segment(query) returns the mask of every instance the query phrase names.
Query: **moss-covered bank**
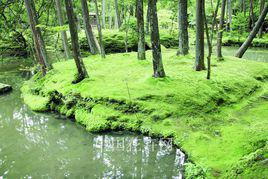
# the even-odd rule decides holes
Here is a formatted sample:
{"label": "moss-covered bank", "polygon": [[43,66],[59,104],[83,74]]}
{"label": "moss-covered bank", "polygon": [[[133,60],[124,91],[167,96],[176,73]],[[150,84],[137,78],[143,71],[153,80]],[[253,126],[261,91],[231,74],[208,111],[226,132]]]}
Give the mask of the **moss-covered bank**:
{"label": "moss-covered bank", "polygon": [[[187,164],[186,176],[205,175],[209,177],[251,176],[255,174],[262,175],[267,174],[267,143],[268,135],[267,131],[268,121],[267,100],[258,106],[248,107],[252,102],[260,97],[267,95],[268,64],[249,61],[228,57],[222,62],[213,61],[212,74],[212,81],[205,80],[206,72],[194,72],[192,68],[195,58],[191,56],[177,57],[175,50],[164,50],[163,55],[164,64],[168,77],[161,79],[151,78],[152,70],[151,60],[140,61],[136,60],[136,53],[108,55],[105,60],[95,55],[85,59],[85,63],[91,77],[77,84],[71,84],[75,76],[75,66],[72,60],[53,64],[54,68],[43,79],[37,74],[30,81],[26,82],[22,89],[25,102],[35,111],[56,111],[69,117],[84,125],[89,132],[96,132],[110,130],[123,130],[138,131],[149,135],[161,137],[172,137],[175,143],[187,153],[189,160],[196,164]],[[147,58],[151,59],[151,53],[147,53]]]}

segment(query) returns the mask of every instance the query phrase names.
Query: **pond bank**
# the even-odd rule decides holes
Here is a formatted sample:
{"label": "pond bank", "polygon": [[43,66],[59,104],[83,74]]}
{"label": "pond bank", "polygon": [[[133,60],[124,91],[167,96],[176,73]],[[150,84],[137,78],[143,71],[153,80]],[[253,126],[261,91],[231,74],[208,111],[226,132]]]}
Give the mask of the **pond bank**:
{"label": "pond bank", "polygon": [[129,178],[139,178],[143,177],[148,178],[156,176],[162,178],[178,178],[181,174],[181,164],[184,160],[184,155],[176,148],[160,140],[139,134],[127,132],[115,132],[92,134],[88,132],[80,125],[69,120],[65,120],[65,117],[57,114],[35,113],[24,104],[21,95],[20,89],[23,82],[29,79],[31,72],[26,73],[25,69],[29,69],[33,65],[26,63],[32,60],[26,59],[22,61],[17,59],[10,60],[0,65],[0,82],[12,85],[14,91],[5,95],[0,95],[0,178],[93,178],[118,178],[122,177]]}
{"label": "pond bank", "polygon": [[[194,61],[193,56],[179,57],[175,56],[175,50],[165,50],[163,54],[164,64],[168,77],[164,79],[151,79],[151,64],[150,60],[142,61],[136,60],[136,53],[120,54],[109,55],[104,61],[97,56],[88,57],[85,61],[90,77],[77,84],[72,84],[75,74],[75,66],[73,61],[54,63],[54,68],[45,78],[41,78],[37,75],[25,84],[22,89],[25,102],[35,111],[55,111],[74,119],[85,126],[88,131],[93,132],[120,130],[138,131],[151,136],[173,138],[175,144],[183,149],[188,154],[189,160],[197,165],[188,164],[185,171],[188,176],[202,175],[221,177],[231,174],[232,168],[242,158],[257,149],[251,147],[250,141],[260,141],[264,139],[262,135],[252,138],[244,134],[236,135],[235,131],[247,127],[239,124],[243,123],[243,119],[233,117],[236,111],[248,105],[248,101],[256,99],[267,90],[268,64],[243,60],[231,57],[226,57],[224,63],[213,60],[212,73],[212,81],[205,80],[206,72],[194,72],[192,68]],[[252,132],[258,132],[259,128],[252,128]],[[151,54],[147,53],[149,60]],[[252,121],[253,127],[256,121]],[[230,124],[234,127],[230,130]],[[249,147],[244,148],[245,144]],[[226,173],[229,168],[231,171]]]}

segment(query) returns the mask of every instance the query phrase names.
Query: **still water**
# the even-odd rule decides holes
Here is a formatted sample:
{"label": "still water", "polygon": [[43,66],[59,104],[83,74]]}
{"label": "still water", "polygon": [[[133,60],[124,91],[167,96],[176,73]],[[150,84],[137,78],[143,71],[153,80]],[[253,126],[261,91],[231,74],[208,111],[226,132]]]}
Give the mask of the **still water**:
{"label": "still water", "polygon": [[91,134],[85,131],[83,127],[61,117],[53,114],[42,114],[32,112],[23,102],[21,98],[20,88],[24,80],[28,79],[32,75],[27,71],[19,71],[26,66],[20,66],[21,63],[12,62],[0,64],[0,82],[12,85],[14,89],[12,93],[0,97],[0,178],[95,178],[181,178],[182,174],[180,170],[185,158],[185,155],[168,143],[140,135],[129,133],[121,133]]}

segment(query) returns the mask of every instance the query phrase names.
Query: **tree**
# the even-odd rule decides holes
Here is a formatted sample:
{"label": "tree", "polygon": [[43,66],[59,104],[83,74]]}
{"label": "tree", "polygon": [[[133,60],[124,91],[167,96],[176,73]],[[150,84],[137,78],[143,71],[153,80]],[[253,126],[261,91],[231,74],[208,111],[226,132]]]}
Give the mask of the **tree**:
{"label": "tree", "polygon": [[119,11],[118,0],[114,0],[115,12],[115,26],[117,29],[121,27],[120,12]]}
{"label": "tree", "polygon": [[227,10],[228,18],[228,23],[227,30],[232,31],[232,17],[233,13],[232,10],[233,12],[232,5],[232,0],[227,0],[227,5],[228,9],[227,7],[228,11]]}
{"label": "tree", "polygon": [[36,13],[34,2],[30,0],[24,0],[25,5],[27,12],[28,17],[30,26],[32,33],[34,41],[35,49],[37,58],[41,66],[43,76],[45,76],[47,71],[48,70],[52,67],[47,63],[47,55],[44,42],[43,39],[40,28],[38,27],[39,23],[37,18]]}
{"label": "tree", "polygon": [[217,56],[218,60],[223,60],[222,49],[222,40],[224,25],[224,20],[225,10],[226,4],[226,0],[222,0],[221,11],[220,21],[218,33],[217,44]]}
{"label": "tree", "polygon": [[96,16],[97,26],[99,36],[99,40],[101,55],[102,58],[105,58],[105,52],[102,37],[103,39],[102,34],[102,30],[99,18],[99,12],[98,7],[97,0],[93,0],[95,5]]}
{"label": "tree", "polygon": [[248,48],[258,32],[263,23],[266,16],[268,12],[268,4],[267,2],[256,24],[250,33],[246,40],[241,47],[240,47],[235,56],[239,58],[243,58],[242,57]]}
{"label": "tree", "polygon": [[102,26],[105,30],[106,24],[106,0],[102,0]]}
{"label": "tree", "polygon": [[204,0],[200,0],[196,1],[196,52],[195,52],[196,54],[195,67],[194,67],[196,71],[200,71],[205,70],[204,55],[204,23],[203,12],[204,2],[205,4]]}
{"label": "tree", "polygon": [[[70,50],[68,46],[68,44],[67,35],[65,30],[61,30],[61,34],[62,42],[64,50],[65,58],[68,59],[70,58]],[[63,27],[64,25],[63,15],[61,5],[61,0],[55,0],[55,2],[57,14],[59,25],[59,26]]]}
{"label": "tree", "polygon": [[139,60],[143,60],[146,59],[145,48],[145,37],[144,24],[143,7],[143,0],[136,0],[136,15],[137,19],[138,35],[138,58]]}
{"label": "tree", "polygon": [[148,1],[147,8],[146,21],[146,25],[145,30],[146,34],[149,34],[150,20],[150,9],[149,0]]}
{"label": "tree", "polygon": [[[260,5],[260,14],[261,14],[264,8],[265,2],[264,4],[264,0],[261,0]],[[262,24],[259,31],[259,37],[262,38],[263,32],[263,24]]]}
{"label": "tree", "polygon": [[188,30],[188,16],[187,9],[188,5],[187,0],[179,0],[179,8],[178,12],[179,26],[179,49],[177,54],[187,55],[189,52],[189,47]]}
{"label": "tree", "polygon": [[151,36],[152,49],[153,57],[153,68],[154,72],[153,77],[157,78],[161,77],[159,78],[165,77],[165,73],[164,68],[162,61],[161,47],[160,43],[159,30],[158,23],[157,8],[156,1],[158,0],[149,0],[148,6],[149,4],[150,8],[150,18]]}
{"label": "tree", "polygon": [[76,83],[81,81],[85,78],[88,77],[88,74],[86,70],[85,66],[81,57],[79,46],[78,39],[77,25],[75,21],[75,14],[73,8],[72,0],[65,0],[65,5],[68,19],[70,32],[71,36],[72,46],[73,51],[73,55],[78,72],[78,74],[76,79],[74,82]]}
{"label": "tree", "polygon": [[[207,64],[208,68],[207,69],[207,79],[209,80],[211,77],[211,63],[212,47],[212,38],[210,38],[208,25],[205,10],[205,6],[203,6],[203,9],[202,7],[204,13],[203,14],[204,22],[205,26],[205,30],[207,39],[208,49]],[[216,19],[213,19],[212,26],[211,35],[212,35],[214,30],[213,28],[213,24],[215,20]],[[215,13],[217,12],[217,8],[219,7],[216,7]],[[213,14],[213,17],[216,18],[215,14]]]}
{"label": "tree", "polygon": [[86,36],[87,38],[88,44],[90,48],[90,52],[93,54],[97,54],[99,50],[98,47],[97,41],[94,39],[96,39],[93,32],[92,27],[90,23],[89,16],[89,12],[88,7],[87,0],[81,0],[81,4],[83,17],[84,24]]}

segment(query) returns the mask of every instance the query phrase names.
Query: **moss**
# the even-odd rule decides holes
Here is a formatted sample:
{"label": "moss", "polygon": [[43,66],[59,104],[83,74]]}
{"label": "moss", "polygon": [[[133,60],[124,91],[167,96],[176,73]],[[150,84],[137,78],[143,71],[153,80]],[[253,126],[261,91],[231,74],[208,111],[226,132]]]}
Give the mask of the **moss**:
{"label": "moss", "polygon": [[[72,83],[76,72],[75,65],[72,60],[53,64],[54,68],[43,78],[32,79],[23,86],[24,101],[35,110],[35,106],[40,106],[47,109],[55,110],[73,118],[86,127],[89,132],[97,132],[109,130],[122,130],[139,131],[145,134],[158,137],[173,138],[175,144],[187,152],[188,158],[203,169],[208,177],[224,177],[227,169],[229,169],[243,157],[256,150],[256,146],[263,146],[262,142],[255,141],[266,141],[268,134],[264,131],[267,126],[267,102],[265,101],[253,107],[249,100],[268,93],[268,86],[265,79],[268,74],[268,64],[259,62],[247,61],[227,56],[223,62],[218,62],[213,57],[212,66],[212,80],[206,80],[206,71],[198,72],[193,71],[194,57],[190,55],[183,57],[176,57],[176,50],[163,49],[163,60],[168,77],[161,79],[152,78],[152,65],[150,60],[140,61],[136,59],[136,53],[117,54],[107,55],[107,59],[102,59],[98,56],[91,56],[83,60],[91,76],[77,84]],[[260,174],[264,172],[264,167],[259,167]],[[151,53],[147,53],[147,59],[151,59]],[[40,100],[31,97],[39,96]],[[242,109],[245,105],[250,107]]]}

